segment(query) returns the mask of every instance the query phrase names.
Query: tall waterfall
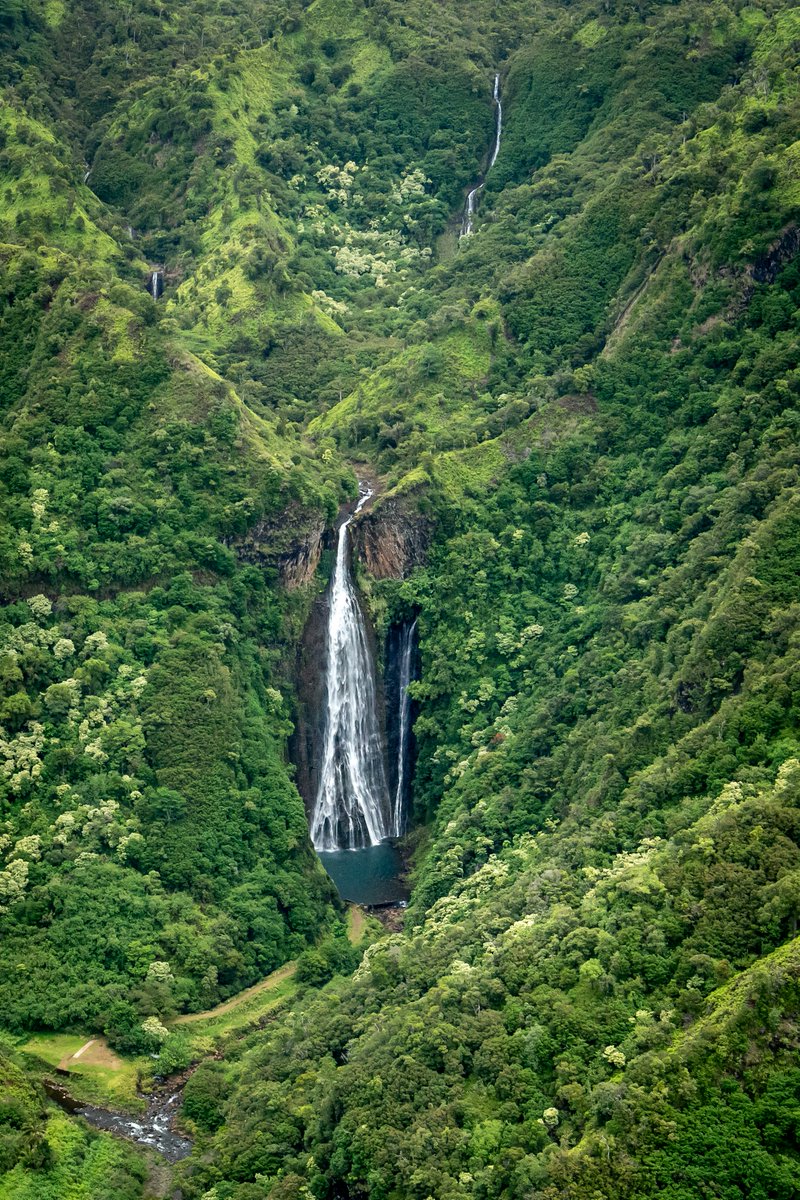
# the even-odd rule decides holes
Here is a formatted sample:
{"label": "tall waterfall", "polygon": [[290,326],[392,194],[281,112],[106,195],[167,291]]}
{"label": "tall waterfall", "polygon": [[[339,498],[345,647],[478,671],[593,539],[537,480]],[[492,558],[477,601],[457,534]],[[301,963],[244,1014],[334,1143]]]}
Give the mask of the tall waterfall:
{"label": "tall waterfall", "polygon": [[408,693],[408,688],[413,676],[415,641],[417,619],[403,628],[399,659],[398,700],[397,775],[392,803],[391,822],[391,832],[393,836],[400,836],[405,832],[406,812],[405,799],[408,777],[409,746],[411,730],[411,699]]}
{"label": "tall waterfall", "polygon": [[154,301],[157,301],[161,293],[161,272],[157,270],[153,270],[151,278],[151,294]]}
{"label": "tall waterfall", "polygon": [[[378,721],[374,665],[367,639],[365,625],[351,577],[348,548],[348,529],[352,516],[339,529],[335,569],[331,588],[328,627],[326,675],[326,721],[320,781],[311,820],[311,838],[316,850],[353,849],[378,844],[392,833],[392,809],[385,776],[382,739]],[[373,494],[369,488],[363,489],[353,516],[357,515]]]}
{"label": "tall waterfall", "polygon": [[484,186],[486,175],[495,163],[499,152],[502,134],[502,103],[500,93],[500,80],[499,73],[495,73],[492,97],[495,109],[495,134],[486,172],[475,187],[468,192],[460,234],[460,238],[470,237],[473,232],[475,210],[477,197]]}

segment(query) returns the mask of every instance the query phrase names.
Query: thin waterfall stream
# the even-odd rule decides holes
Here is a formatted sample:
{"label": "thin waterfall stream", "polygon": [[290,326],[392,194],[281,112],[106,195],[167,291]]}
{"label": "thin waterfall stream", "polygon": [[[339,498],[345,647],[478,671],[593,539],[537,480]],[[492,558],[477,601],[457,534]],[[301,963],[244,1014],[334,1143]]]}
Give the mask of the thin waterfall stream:
{"label": "thin waterfall stream", "polygon": [[411,700],[408,689],[413,677],[415,642],[417,619],[408,623],[401,629],[401,642],[397,702],[398,716],[397,775],[392,801],[391,825],[393,835],[399,837],[405,832],[407,816],[406,797],[411,721]]}
{"label": "thin waterfall stream", "polygon": [[477,197],[485,185],[486,177],[496,161],[501,144],[503,115],[499,73],[495,73],[494,80],[492,98],[495,109],[495,133],[487,167],[485,172],[480,178],[478,183],[468,192],[460,233],[461,239],[471,236],[474,230],[474,220]]}

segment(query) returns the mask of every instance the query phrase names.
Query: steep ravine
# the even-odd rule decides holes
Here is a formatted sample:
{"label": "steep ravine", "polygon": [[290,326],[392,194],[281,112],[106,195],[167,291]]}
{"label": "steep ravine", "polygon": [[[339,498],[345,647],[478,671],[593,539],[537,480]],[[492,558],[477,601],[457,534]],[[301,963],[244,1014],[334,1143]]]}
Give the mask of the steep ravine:
{"label": "steep ravine", "polygon": [[[406,695],[406,687],[417,671],[417,633],[415,616],[392,622],[380,640],[352,577],[351,558],[363,555],[363,564],[377,578],[400,578],[423,560],[430,530],[395,501],[371,511],[372,492],[366,487],[356,508],[346,505],[328,542],[336,541],[336,561],[331,582],[314,601],[298,649],[294,674],[296,705],[290,752],[315,845],[338,886],[357,889],[342,898],[371,903],[372,892],[360,890],[375,875],[389,882],[400,865],[391,844],[406,831],[414,766],[413,709]],[[346,639],[340,625],[347,611],[354,626]],[[359,850],[359,861],[334,857],[342,851]],[[347,867],[344,884],[339,872],[344,863]]]}

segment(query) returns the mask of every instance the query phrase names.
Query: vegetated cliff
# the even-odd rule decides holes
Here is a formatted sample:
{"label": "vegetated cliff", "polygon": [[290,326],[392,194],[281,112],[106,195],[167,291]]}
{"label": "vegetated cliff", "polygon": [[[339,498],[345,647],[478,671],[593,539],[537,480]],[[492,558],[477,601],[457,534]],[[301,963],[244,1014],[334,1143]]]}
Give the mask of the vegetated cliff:
{"label": "vegetated cliff", "polygon": [[276,516],[262,519],[250,528],[245,536],[235,540],[234,545],[237,556],[241,561],[276,570],[282,585],[291,591],[311,583],[316,573],[324,546],[326,527],[325,514],[312,510],[307,510],[298,505],[290,507]]}
{"label": "vegetated cliff", "polygon": [[[800,1190],[797,1143],[798,697],[798,342],[798,11],[765,2],[745,8],[690,2],[607,9],[516,0],[500,6],[323,0],[307,8],[265,1],[202,16],[179,1],[164,26],[146,6],[32,4],[4,22],[2,310],[4,421],[0,462],[4,806],[0,884],[2,1013],[11,1027],[106,1029],[120,1049],[180,1061],[180,1033],[158,1046],[147,1018],[215,1002],[320,936],[333,916],[286,763],[293,631],[330,522],[353,481],[341,455],[373,461],[390,490],[353,532],[388,617],[419,612],[416,817],[428,825],[406,929],[373,948],[352,978],[334,980],[196,1076],[202,1137],[180,1183],[188,1200],[277,1200],[288,1196],[518,1200],[792,1196]],[[24,1097],[11,1112],[0,1191],[61,1194],[64,1174],[140,1196],[144,1172],[95,1154],[79,1171],[56,1136],[52,1155],[29,1152],[39,1114]],[[457,247],[450,233],[492,137],[491,81],[501,67],[504,142],[479,199],[474,235]],[[166,290],[155,302],[143,286],[152,263],[164,263]],[[320,688],[318,628],[302,668]]]}
{"label": "vegetated cliff", "polygon": [[[791,241],[795,192],[769,156],[778,142],[796,145],[799,129],[788,51],[800,25],[766,18],[751,71],[737,81],[739,48],[682,73],[683,41],[663,8],[650,14],[650,47],[598,18],[511,59],[508,84],[509,190],[495,184],[491,223],[430,280],[429,314],[467,294],[444,332],[433,325],[315,425],[351,453],[373,451],[382,468],[409,486],[424,471],[432,522],[423,557],[401,511],[389,509],[385,555],[378,545],[379,505],[354,535],[373,575],[398,581],[393,596],[420,609],[418,816],[432,820],[430,841],[419,863],[407,932],[374,949],[353,980],[312,999],[246,1059],[214,1154],[241,1179],[265,1103],[297,1121],[277,1150],[271,1185],[392,1196],[691,1197],[704,1187],[791,1195],[800,1181],[796,1145],[767,1129],[779,1110],[797,1111],[796,901],[792,883],[798,867],[796,573],[800,543],[793,514],[798,482],[796,332],[800,287]],[[695,107],[677,128],[653,115],[667,98],[652,64],[666,53]],[[524,183],[518,165],[543,151],[525,140],[527,91],[560,150]],[[581,101],[558,102],[572,71],[597,83],[590,113],[577,122]],[[507,332],[483,367],[484,325],[498,299]],[[321,1123],[303,1116],[320,1089],[333,1106]],[[520,421],[544,432],[512,454]],[[488,304],[467,290],[474,277],[490,279]],[[609,344],[607,334],[633,296],[628,319]],[[287,1052],[303,1061],[303,1072],[282,1073]],[[770,77],[769,113],[763,110],[763,71]],[[683,201],[704,188],[690,220]],[[420,463],[420,440],[440,450]],[[198,1167],[197,1191],[211,1181]]]}

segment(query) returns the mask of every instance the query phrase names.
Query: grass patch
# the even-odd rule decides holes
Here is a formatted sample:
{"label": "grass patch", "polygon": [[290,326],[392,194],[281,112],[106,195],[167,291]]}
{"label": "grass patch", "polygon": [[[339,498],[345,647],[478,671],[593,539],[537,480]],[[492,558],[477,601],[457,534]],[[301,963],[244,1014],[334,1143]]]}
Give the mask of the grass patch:
{"label": "grass patch", "polygon": [[599,44],[607,35],[608,31],[597,19],[593,19],[585,24],[575,35],[574,40],[585,49],[590,49]]}
{"label": "grass patch", "polygon": [[289,963],[265,980],[212,1010],[204,1013],[190,1014],[178,1018],[172,1023],[171,1030],[186,1038],[191,1055],[195,1060],[212,1053],[221,1042],[259,1024],[263,1019],[281,1008],[295,996],[297,988],[294,978],[295,963]]}
{"label": "grass patch", "polygon": [[38,1033],[19,1045],[19,1050],[43,1068],[56,1068],[61,1065],[69,1074],[60,1078],[63,1084],[75,1099],[89,1103],[136,1112],[141,1111],[143,1104],[137,1094],[138,1079],[146,1061],[141,1059],[124,1059],[109,1051],[103,1039],[95,1039],[95,1045],[88,1048],[80,1058],[71,1057],[92,1039],[84,1034]]}
{"label": "grass patch", "polygon": [[55,1067],[65,1058],[75,1053],[87,1040],[86,1035],[59,1033],[43,1033],[35,1035],[19,1047],[23,1053],[33,1055],[43,1060],[50,1065]]}

